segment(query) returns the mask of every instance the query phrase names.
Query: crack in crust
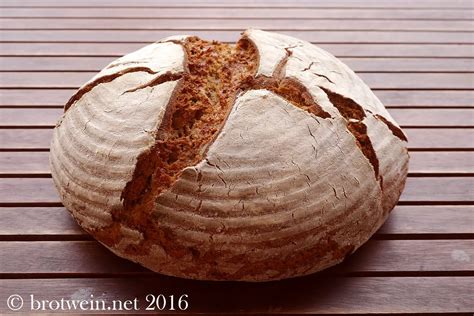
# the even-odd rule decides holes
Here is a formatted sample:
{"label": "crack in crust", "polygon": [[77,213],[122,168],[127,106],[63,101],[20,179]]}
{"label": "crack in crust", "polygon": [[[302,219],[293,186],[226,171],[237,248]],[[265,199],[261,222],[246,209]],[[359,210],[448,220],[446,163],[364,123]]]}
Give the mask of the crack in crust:
{"label": "crack in crust", "polygon": [[375,117],[377,118],[387,125],[387,126],[393,134],[393,135],[397,137],[401,140],[407,142],[408,142],[408,140],[406,136],[402,130],[389,121],[384,117],[380,115],[376,114]]}
{"label": "crack in crust", "polygon": [[[98,238],[111,247],[121,239],[120,228],[121,224],[142,232],[144,238],[139,245],[129,245],[125,251],[133,255],[146,254],[153,244],[159,243],[171,256],[182,256],[187,252],[179,251],[174,242],[174,232],[154,229],[154,222],[150,217],[155,198],[174,183],[185,168],[196,164],[203,159],[208,147],[216,137],[229,113],[236,96],[242,88],[242,83],[255,76],[257,68],[257,52],[255,46],[246,39],[242,39],[235,45],[204,41],[196,37],[189,37],[181,44],[186,52],[186,70],[166,109],[160,128],[156,133],[156,141],[153,147],[139,156],[132,180],[128,182],[121,196],[124,209],[112,211],[113,224],[97,232]],[[160,84],[154,81],[143,86]]]}
{"label": "crack in crust", "polygon": [[151,74],[157,74],[148,67],[130,67],[132,68],[127,68],[112,74],[100,77],[93,81],[88,83],[82,87],[69,99],[65,105],[64,112],[65,112],[77,101],[94,88],[100,84],[106,83],[110,82],[123,75],[134,72],[145,72]]}
{"label": "crack in crust", "polygon": [[[328,97],[330,101],[338,110],[347,122],[347,127],[354,137],[355,137],[357,145],[373,167],[376,180],[383,180],[379,175],[379,162],[371,141],[367,133],[367,126],[362,122],[366,116],[364,109],[352,99],[348,98],[322,87],[321,88]],[[382,185],[382,181],[380,181],[381,187]]]}
{"label": "crack in crust", "polygon": [[[396,123],[374,113],[381,112],[377,104],[363,108],[354,101],[370,96],[361,91],[352,91],[341,84],[340,94],[330,91],[323,79],[336,86],[342,82],[325,76],[332,72],[321,55],[311,53],[305,45],[290,46],[292,41],[254,37],[244,34],[243,38],[234,45],[205,41],[195,37],[181,36],[161,41],[178,44],[172,47],[181,54],[148,52],[142,60],[129,55],[118,68],[102,72],[84,85],[66,104],[65,111],[83,101],[92,107],[114,101],[110,98],[102,100],[80,100],[96,87],[129,73],[138,72],[120,84],[113,82],[111,88],[126,100],[113,105],[128,107],[118,119],[143,114],[138,119],[129,121],[134,133],[146,137],[137,149],[127,146],[129,156],[110,150],[103,160],[105,165],[119,155],[126,164],[126,172],[116,171],[121,181],[113,184],[113,203],[109,203],[108,186],[97,192],[105,202],[90,211],[75,203],[70,205],[73,216],[88,232],[118,255],[140,263],[154,270],[179,276],[224,280],[254,280],[273,279],[306,274],[339,262],[362,244],[379,224],[400,194],[404,181],[397,183],[398,174],[406,176],[406,166],[403,159],[393,162],[390,145],[404,146],[385,129],[384,124],[403,142],[406,137]],[[282,126],[294,129],[273,147],[266,142],[275,135],[270,128]],[[148,112],[142,112],[127,100],[136,92],[147,99],[139,104]],[[97,127],[97,136],[110,125],[113,135],[107,139],[114,148],[120,140],[110,124]],[[97,202],[92,191],[85,187],[76,196],[86,201]],[[259,138],[265,140],[249,163],[241,162],[247,152],[260,143]],[[299,135],[304,137],[303,147],[288,148]],[[244,151],[235,155],[235,164],[224,158],[240,149]],[[148,116],[142,113],[151,113],[152,125],[139,124]],[[235,100],[249,90],[264,90],[251,92],[236,105]],[[348,153],[355,160],[337,165]],[[91,121],[89,113],[84,113],[87,122],[76,122],[78,127]],[[246,135],[243,130],[251,124],[257,127]],[[321,178],[315,165],[328,171]],[[224,128],[232,108],[237,112]],[[388,137],[387,143],[377,135],[378,130]],[[161,96],[161,87],[151,88],[169,81]],[[314,72],[316,63],[321,63],[321,74]],[[279,167],[284,168],[277,178],[273,172]],[[335,209],[334,216],[325,216],[328,209]],[[107,179],[109,174],[103,173],[96,178]],[[273,159],[272,152],[279,152],[279,159]],[[275,199],[266,196],[269,191],[275,194]],[[219,141],[207,152],[219,135]],[[372,181],[372,169],[378,185]],[[271,159],[271,165],[264,166],[267,159]],[[286,191],[290,184],[296,189]],[[349,144],[345,150],[340,144]]]}
{"label": "crack in crust", "polygon": [[236,96],[243,91],[255,89],[267,89],[279,95],[297,107],[324,118],[331,117],[313,99],[307,88],[296,80],[291,78],[283,78],[285,65],[292,52],[288,48],[286,58],[280,62],[272,78],[262,77],[255,78],[258,66],[257,48],[246,38],[241,39],[235,46],[216,42],[209,42],[190,36],[183,44],[187,58],[187,65],[185,73],[172,76],[162,76],[142,86],[129,90],[133,91],[149,86],[158,84],[167,79],[181,79],[180,83],[167,107],[162,123],[156,134],[156,142],[154,146],[139,156],[132,180],[127,183],[121,195],[124,209],[112,211],[113,224],[96,232],[96,236],[108,246],[116,244],[121,238],[120,228],[122,224],[142,232],[144,239],[139,245],[129,245],[125,252],[136,255],[147,254],[152,244],[158,243],[170,253],[174,251],[172,232],[156,231],[153,221],[149,218],[156,197],[173,184],[185,168],[196,164],[203,159],[208,147],[213,141],[224,124]]}
{"label": "crack in crust", "polygon": [[158,194],[171,186],[184,168],[195,164],[202,160],[208,146],[212,142],[225,120],[242,82],[253,76],[256,70],[256,49],[245,40],[241,40],[236,46],[214,42],[209,42],[201,40],[196,37],[191,37],[183,44],[188,59],[187,64],[188,71],[183,75],[183,80],[172,102],[168,106],[162,123],[157,133],[156,143],[150,151],[139,157],[134,176],[121,195],[126,209],[131,209],[143,203],[154,199]]}
{"label": "crack in crust", "polygon": [[285,47],[286,55],[278,64],[271,77],[261,75],[246,82],[243,86],[245,90],[259,89],[263,89],[271,91],[276,94],[285,99],[293,105],[322,118],[329,118],[332,116],[325,111],[316,103],[306,87],[297,80],[293,78],[285,78],[286,65],[289,59],[292,55],[291,47]]}
{"label": "crack in crust", "polygon": [[322,118],[329,118],[332,116],[322,109],[315,101],[305,86],[295,79],[291,78],[278,79],[273,77],[271,78],[260,76],[246,83],[246,90],[259,89],[269,90],[285,99],[293,105]]}
{"label": "crack in crust", "polygon": [[163,74],[159,76],[158,76],[145,84],[136,87],[128,90],[123,93],[122,94],[134,92],[148,87],[153,87],[169,81],[174,81],[182,79],[183,75],[183,73],[175,73],[167,72]]}

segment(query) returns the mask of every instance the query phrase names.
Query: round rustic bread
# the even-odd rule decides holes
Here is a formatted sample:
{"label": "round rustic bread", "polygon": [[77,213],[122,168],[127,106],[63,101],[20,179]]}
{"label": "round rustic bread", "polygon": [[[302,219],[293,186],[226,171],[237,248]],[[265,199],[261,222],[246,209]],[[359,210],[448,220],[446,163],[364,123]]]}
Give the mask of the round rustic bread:
{"label": "round rustic bread", "polygon": [[53,179],[64,204],[83,228],[116,254],[163,274],[195,279],[260,281],[280,279],[310,274],[338,263],[364,243],[381,225],[397,202],[405,183],[408,165],[407,140],[403,132],[378,99],[353,71],[329,53],[307,42],[283,35],[257,30],[247,30],[235,45],[207,41],[191,36],[177,36],[164,39],[114,61],[78,90],[65,106],[65,112],[58,122],[52,139],[50,160]]}

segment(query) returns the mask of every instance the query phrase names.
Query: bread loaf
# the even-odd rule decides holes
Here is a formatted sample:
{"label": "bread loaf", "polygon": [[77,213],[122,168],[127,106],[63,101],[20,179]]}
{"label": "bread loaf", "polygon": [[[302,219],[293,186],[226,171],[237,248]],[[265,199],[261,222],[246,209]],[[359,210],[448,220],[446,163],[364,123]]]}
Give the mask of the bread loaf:
{"label": "bread loaf", "polygon": [[235,45],[203,40],[192,36],[169,37],[115,60],[78,90],[65,105],[65,112],[56,125],[51,145],[50,163],[54,182],[65,206],[84,229],[117,255],[139,263],[155,272],[193,279],[263,281],[306,275],[337,264],[363,244],[382,224],[398,200],[406,180],[408,164],[407,140],[403,132],[371,90],[345,65],[329,53],[307,42],[287,36],[259,30],[247,30]]}

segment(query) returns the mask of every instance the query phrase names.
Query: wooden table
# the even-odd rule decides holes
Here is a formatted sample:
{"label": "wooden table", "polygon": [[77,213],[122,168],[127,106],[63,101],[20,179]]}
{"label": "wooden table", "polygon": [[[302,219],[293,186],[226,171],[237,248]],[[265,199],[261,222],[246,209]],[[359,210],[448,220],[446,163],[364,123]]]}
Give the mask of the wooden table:
{"label": "wooden table", "polygon": [[[474,191],[473,28],[473,3],[467,0],[375,1],[370,0],[312,1],[219,0],[167,1],[138,0],[123,2],[116,0],[42,0],[1,0],[1,39],[0,78],[0,269],[1,277],[0,312],[8,312],[6,298],[19,293],[25,300],[24,313],[29,311],[30,295],[43,300],[53,300],[94,297],[109,301],[138,298],[143,312],[146,294],[188,295],[189,311],[207,313],[215,312],[394,313],[458,313],[474,311]],[[400,201],[387,222],[369,242],[343,264],[318,274],[286,281],[256,284],[223,282],[219,283],[190,281],[157,275],[111,254],[80,229],[62,206],[53,185],[48,166],[48,148],[53,125],[62,111],[62,106],[80,85],[115,58],[171,34],[190,33],[209,39],[234,41],[247,26],[278,31],[311,41],[341,58],[368,83],[408,134],[411,159],[408,182]]]}

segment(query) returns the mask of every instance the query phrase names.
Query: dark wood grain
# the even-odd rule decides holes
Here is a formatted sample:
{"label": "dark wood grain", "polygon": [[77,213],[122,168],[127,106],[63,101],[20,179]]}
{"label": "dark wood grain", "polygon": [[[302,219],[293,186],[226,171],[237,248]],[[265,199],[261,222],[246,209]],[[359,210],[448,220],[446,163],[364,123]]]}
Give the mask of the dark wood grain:
{"label": "dark wood grain", "polygon": [[283,18],[270,20],[266,19],[202,19],[198,20],[185,18],[165,19],[127,19],[127,23],[123,23],[123,19],[88,19],[86,23],[83,19],[59,19],[37,18],[33,19],[23,18],[1,18],[0,23],[0,29],[7,30],[21,29],[30,30],[112,30],[174,30],[179,31],[184,30],[188,32],[192,30],[213,30],[217,28],[221,30],[239,31],[250,28],[264,29],[270,31],[282,31],[287,30],[291,31],[334,30],[357,31],[363,30],[370,31],[456,31],[466,32],[474,30],[474,25],[469,21],[453,21],[408,20],[402,22],[395,20],[339,20],[336,24],[331,20],[302,20],[298,18],[291,19]]}
{"label": "dark wood grain", "polygon": [[[412,73],[359,73],[359,77],[372,89],[442,89],[446,90],[455,89],[474,89],[474,84],[473,75],[468,73],[432,73],[428,74]],[[65,73],[49,72],[3,72],[0,78],[0,88],[60,88],[77,89],[85,82],[94,76],[96,72]]]}
{"label": "dark wood grain", "polygon": [[98,7],[90,8],[15,8],[1,8],[0,17],[28,18],[33,17],[42,18],[46,17],[51,18],[136,18],[144,19],[149,18],[171,19],[182,18],[194,19],[211,18],[252,19],[254,18],[275,19],[295,18],[300,19],[388,19],[401,20],[411,19],[422,20],[470,20],[472,17],[469,10],[437,9],[394,9],[390,10],[382,9],[363,9],[327,8],[323,10],[319,8],[280,8],[276,7],[256,8],[249,7],[227,10],[220,8],[204,8],[200,7],[194,8],[183,7],[179,8],[139,8],[135,7],[127,8],[102,8]]}
{"label": "dark wood grain", "polygon": [[[427,127],[431,126],[438,127],[474,127],[474,108],[472,109],[390,109],[390,113],[400,126],[405,127]],[[0,127],[53,127],[58,119],[64,112],[62,108],[50,108],[32,110],[27,108],[6,108],[0,109]]]}
{"label": "dark wood grain", "polygon": [[[138,298],[142,311],[147,305],[145,299],[146,294],[162,294],[179,296],[186,293],[189,298],[189,312],[214,313],[234,312],[263,313],[326,313],[334,314],[357,313],[439,313],[472,312],[474,305],[471,295],[474,284],[474,278],[470,277],[331,277],[323,278],[317,275],[312,275],[307,277],[277,282],[263,283],[219,283],[191,281],[161,276],[138,278],[117,278],[45,279],[3,280],[0,297],[8,297],[12,292],[24,296],[27,307],[32,293],[38,299],[85,298],[90,299],[90,294],[109,303],[113,300]],[[0,310],[7,311],[4,300],[1,301]]]}
{"label": "dark wood grain", "polygon": [[[427,203],[433,202],[474,203],[474,178],[470,177],[441,177],[439,178],[423,177],[408,178],[405,189],[400,199],[400,203]],[[43,204],[60,204],[59,197],[51,178],[0,178],[0,205],[7,206],[20,206],[24,204],[37,204],[40,206]],[[15,194],[10,193],[15,192]]]}
{"label": "dark wood grain", "polygon": [[[459,44],[472,44],[474,40],[471,33],[467,32],[429,31],[412,32],[396,31],[311,31],[286,31],[279,32],[309,41],[321,43],[417,43],[444,44],[448,43]],[[31,30],[26,32],[22,30],[3,30],[1,41],[16,42],[131,42],[153,42],[165,37],[177,34],[175,30],[157,30],[149,31],[138,30],[134,31],[126,30],[115,31],[99,30]],[[234,31],[212,30],[207,31],[197,30],[180,30],[179,33],[186,34],[191,33],[202,38],[228,42],[235,42],[239,37],[239,33],[244,30]]]}
{"label": "dark wood grain", "polygon": [[[351,69],[357,72],[474,72],[474,63],[472,59],[464,58],[366,58],[353,58],[341,57],[340,60],[347,64]],[[116,58],[113,57],[0,57],[0,71],[62,71],[75,72],[73,71],[90,72],[99,71]]]}
{"label": "dark wood grain", "polygon": [[[474,136],[474,129],[467,128],[458,128],[438,129],[436,130],[428,128],[405,128],[404,131],[408,136],[410,149],[417,150],[421,149],[426,150],[440,150],[467,149],[472,150],[474,146],[472,140]],[[52,129],[27,128],[29,129],[0,129],[0,150],[21,150],[30,149],[48,150],[52,133]]]}

